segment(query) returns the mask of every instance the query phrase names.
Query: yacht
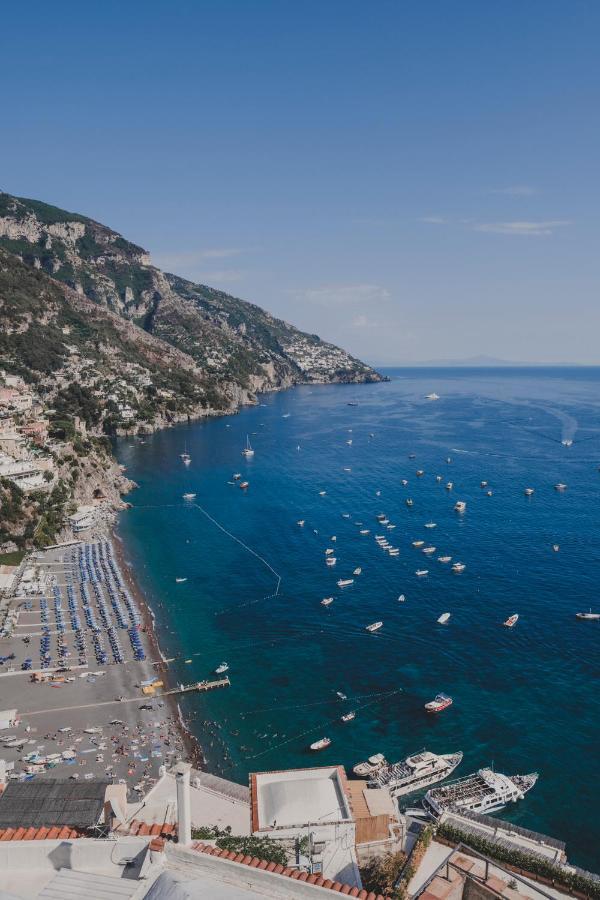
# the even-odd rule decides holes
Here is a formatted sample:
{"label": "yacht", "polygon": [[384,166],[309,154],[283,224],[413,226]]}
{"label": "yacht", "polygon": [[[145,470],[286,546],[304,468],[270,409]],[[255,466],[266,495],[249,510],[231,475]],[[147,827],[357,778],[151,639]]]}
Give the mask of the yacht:
{"label": "yacht", "polygon": [[366,626],[365,630],[371,633],[372,633],[382,628],[383,624],[383,622],[382,621],[378,621],[373,623]]}
{"label": "yacht", "polygon": [[248,458],[253,457],[255,452],[251,445],[249,440],[249,436],[247,434],[246,446],[242,451],[242,455]]}
{"label": "yacht", "polygon": [[576,614],[576,618],[580,620],[600,620],[600,613],[593,613],[590,608],[588,612],[580,612]]}
{"label": "yacht", "polygon": [[369,788],[387,788],[391,793],[395,797],[414,792],[449,777],[462,760],[463,756],[462,752],[440,755],[424,750],[392,765],[385,765],[372,775],[369,781]]}
{"label": "yacht", "polygon": [[466,508],[466,502],[462,501],[457,501],[454,506],[454,510],[458,512],[464,512]]}
{"label": "yacht", "polygon": [[354,720],[356,716],[356,712],[355,711],[351,711],[341,716],[341,721],[345,723]]}
{"label": "yacht", "polygon": [[517,622],[519,618],[519,614],[512,614],[508,619],[503,622],[503,625],[509,628],[512,628]]}
{"label": "yacht", "polygon": [[466,567],[467,566],[463,563],[461,562],[457,562],[452,565],[452,571],[456,573],[460,573],[464,571]]}
{"label": "yacht", "polygon": [[355,576],[359,576],[362,572],[362,568],[361,567],[357,567],[353,572],[352,574]]}
{"label": "yacht", "polygon": [[339,579],[337,582],[337,586],[341,588],[351,585],[353,583],[353,579]]}
{"label": "yacht", "polygon": [[438,625],[439,624],[446,624],[448,621],[451,615],[450,613],[442,613],[437,620]]}
{"label": "yacht", "polygon": [[439,818],[446,809],[463,810],[477,813],[488,814],[496,811],[511,803],[521,799],[535,784],[538,778],[538,773],[510,776],[495,772],[490,768],[484,768],[471,775],[451,782],[447,785],[429,790],[423,801],[423,806],[435,819]]}
{"label": "yacht", "polygon": [[383,754],[379,753],[369,757],[367,761],[359,763],[353,767],[353,773],[359,777],[368,777],[373,775],[382,768],[389,765]]}
{"label": "yacht", "polygon": [[330,566],[334,566],[337,562],[337,558],[333,556],[329,556],[325,558],[326,564],[326,565]]}
{"label": "yacht", "polygon": [[187,501],[191,501],[195,499],[197,494],[193,493],[184,493],[183,495],[183,499]]}
{"label": "yacht", "polygon": [[440,556],[439,558],[438,556],[438,561],[442,563],[449,563],[453,557],[449,556]]}
{"label": "yacht", "polygon": [[215,674],[219,675],[223,674],[229,670],[229,664],[226,662],[222,662],[215,670]]}
{"label": "yacht", "polygon": [[326,606],[326,607],[332,604],[335,598],[331,597],[327,597],[329,598],[325,598],[321,601],[321,605]]}
{"label": "yacht", "polygon": [[433,392],[425,396],[425,399],[432,401],[439,400],[440,396],[436,394],[438,393]]}
{"label": "yacht", "polygon": [[439,693],[433,700],[425,704],[426,711],[432,713],[438,713],[451,706],[453,702],[452,698],[444,693]]}
{"label": "yacht", "polygon": [[418,577],[423,577],[428,575],[428,570],[416,570],[415,575]]}
{"label": "yacht", "polygon": [[315,742],[310,745],[310,749],[313,751],[318,751],[329,747],[331,743],[331,738],[325,737]]}

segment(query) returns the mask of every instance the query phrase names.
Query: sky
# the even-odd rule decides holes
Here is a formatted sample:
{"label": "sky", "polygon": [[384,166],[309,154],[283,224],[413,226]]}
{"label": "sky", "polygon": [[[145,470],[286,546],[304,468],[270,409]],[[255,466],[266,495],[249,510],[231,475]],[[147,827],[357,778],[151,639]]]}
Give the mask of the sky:
{"label": "sky", "polygon": [[0,35],[0,189],[90,215],[148,249],[157,266],[245,298],[373,363],[390,365],[483,354],[518,361],[600,363],[599,241],[600,5],[593,0],[505,0],[501,3],[440,0],[224,0],[31,3],[3,5]]}

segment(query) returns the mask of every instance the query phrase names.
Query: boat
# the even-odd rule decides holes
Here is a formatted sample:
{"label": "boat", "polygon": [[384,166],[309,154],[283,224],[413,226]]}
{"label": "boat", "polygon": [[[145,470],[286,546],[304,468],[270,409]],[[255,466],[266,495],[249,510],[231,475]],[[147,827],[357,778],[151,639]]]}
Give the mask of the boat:
{"label": "boat", "polygon": [[423,577],[428,575],[428,570],[416,570],[415,575],[418,577]]}
{"label": "boat", "polygon": [[246,446],[242,451],[242,455],[248,458],[253,457],[255,452],[251,445],[249,440],[249,436],[247,434]]}
{"label": "boat", "polygon": [[498,810],[510,803],[523,799],[524,795],[535,785],[539,776],[537,772],[521,776],[509,776],[495,772],[490,768],[482,768],[475,773],[442,786],[428,791],[423,801],[424,808],[436,819],[440,817],[444,811],[450,808],[458,812],[462,810],[482,814],[489,814]]}
{"label": "boat", "polygon": [[334,549],[332,548],[326,548],[325,553],[326,556],[329,556],[333,554],[334,553]]}
{"label": "boat", "polygon": [[439,558],[438,556],[438,561],[442,563],[447,563],[451,561],[452,557],[450,556],[440,556]]}
{"label": "boat", "polygon": [[439,624],[446,624],[448,621],[451,615],[450,613],[442,613],[437,620],[438,625]]}
{"label": "boat", "polygon": [[340,700],[346,700],[347,699],[347,695],[340,691],[336,691],[336,694]]}
{"label": "boat", "polygon": [[452,490],[453,486],[453,482],[449,481],[450,482],[447,482],[445,486],[448,491]]}
{"label": "boat", "polygon": [[430,529],[435,528],[437,523],[433,522],[427,522],[429,523],[425,523],[424,527]]}
{"label": "boat", "polygon": [[424,547],[421,552],[425,554],[431,554],[435,552],[436,548],[435,546],[427,546],[429,547]]}
{"label": "boat", "polygon": [[325,598],[321,601],[321,605],[326,606],[326,607],[332,604],[335,598],[331,597],[327,597],[329,598]]}
{"label": "boat", "polygon": [[343,513],[342,516],[343,518],[348,519],[350,518],[350,514],[348,513]]}
{"label": "boat", "polygon": [[442,480],[442,476],[440,475],[436,475],[436,482],[440,483]]}
{"label": "boat", "polygon": [[370,530],[368,529],[361,529],[359,533],[362,535],[366,535],[370,534]]}
{"label": "boat", "polygon": [[419,477],[425,476],[424,475],[424,470],[417,470],[416,472],[416,476]]}
{"label": "boat", "polygon": [[526,496],[530,496],[534,493],[534,489],[529,487],[524,489],[524,493]]}
{"label": "boat", "polygon": [[432,393],[425,395],[425,399],[432,401],[439,400],[440,398],[441,397],[434,392]]}
{"label": "boat", "polygon": [[503,622],[503,625],[509,628],[512,628],[517,622],[519,618],[519,614],[512,614],[508,619]]}
{"label": "boat", "polygon": [[285,419],[289,418],[291,415],[290,413],[286,413],[282,415],[282,418]]}
{"label": "boat", "polygon": [[223,674],[229,670],[229,665],[227,662],[223,662],[216,667],[215,672],[218,675]]}
{"label": "boat", "polygon": [[326,565],[330,566],[334,566],[337,562],[337,558],[333,556],[329,556],[325,558]]}
{"label": "boat", "polygon": [[415,540],[417,541],[413,541],[412,544],[415,547],[420,547],[424,546],[425,542],[424,540]]}
{"label": "boat", "polygon": [[195,499],[197,494],[193,493],[189,492],[190,493],[184,493],[183,495],[183,499],[187,501],[191,501]]}
{"label": "boat", "polygon": [[353,768],[353,773],[359,777],[365,778],[374,775],[379,770],[385,766],[389,765],[383,754],[379,753],[369,757],[367,761],[356,764]]}
{"label": "boat", "polygon": [[347,405],[353,407],[357,407],[358,405],[358,401],[349,401],[348,400]]}
{"label": "boat", "polygon": [[452,565],[452,571],[456,573],[460,573],[464,571],[466,567],[467,566],[463,563],[461,562],[457,562]]}
{"label": "boat", "polygon": [[379,524],[382,525],[386,526],[389,525],[389,519],[385,518],[380,520]]}
{"label": "boat", "polygon": [[431,713],[438,713],[451,706],[453,702],[452,698],[444,693],[439,693],[433,700],[426,703],[424,708]]}
{"label": "boat", "polygon": [[554,552],[558,552],[560,548],[558,544],[554,544],[553,543],[552,548]]}
{"label": "boat", "polygon": [[191,456],[186,452],[183,453],[179,455],[184,463],[184,464],[189,465],[191,462]]}
{"label": "boat", "polygon": [[391,523],[386,526],[388,530],[394,530],[396,527],[396,525]]}
{"label": "boat", "polygon": [[464,512],[466,508],[466,502],[462,501],[457,501],[454,506],[454,510],[458,512]]}
{"label": "boat", "polygon": [[394,557],[399,555],[401,551],[397,548],[393,548],[393,547],[388,550],[389,555]]}
{"label": "boat", "polygon": [[315,742],[310,745],[310,750],[315,751],[319,751],[326,748],[330,746],[331,742],[331,738],[325,737]]}
{"label": "boat", "polygon": [[406,599],[404,594],[402,594],[397,597],[398,602],[405,602],[405,598]]}
{"label": "boat", "polygon": [[569,447],[573,445],[573,440],[569,439],[563,439],[561,442],[562,445],[566,447]]}
{"label": "boat", "polygon": [[175,580],[176,583],[183,583],[187,581],[187,577],[176,577]]}
{"label": "boat", "polygon": [[593,613],[590,607],[589,612],[578,612],[575,617],[580,620],[600,620],[600,613]]}
{"label": "boat", "polygon": [[408,484],[408,480],[402,478],[401,483],[403,486],[407,486]]}
{"label": "boat", "polygon": [[352,574],[355,576],[359,576],[362,572],[362,569],[359,567],[357,567],[353,572]]}
{"label": "boat", "polygon": [[351,711],[341,716],[341,721],[345,723],[354,720],[356,716],[356,712],[355,711]]}
{"label": "boat", "polygon": [[488,483],[486,480],[482,480],[480,483],[481,488],[483,488],[487,487]]}
{"label": "boat", "polygon": [[567,486],[566,484],[562,483],[558,483],[554,486],[555,490],[556,490],[560,492],[566,490]]}
{"label": "boat", "polygon": [[232,477],[233,480],[236,481],[242,478],[241,473],[234,473]]}
{"label": "boat", "polygon": [[416,754],[409,756],[404,760],[395,764],[389,764],[381,767],[370,777],[368,787],[373,788],[387,788],[391,793],[395,797],[414,792],[449,777],[461,762],[463,757],[463,752],[439,755],[429,751],[424,750]]}
{"label": "boat", "polygon": [[324,496],[326,495],[326,491],[324,490],[320,491],[319,492],[319,496]]}
{"label": "boat", "polygon": [[486,493],[487,496],[489,497],[493,496],[493,492],[490,490],[489,489]]}
{"label": "boat", "polygon": [[332,542],[336,542],[337,539],[335,535],[333,537],[332,535],[330,539]]}
{"label": "boat", "polygon": [[381,621],[377,621],[366,626],[365,630],[371,633],[372,633],[382,628],[383,624],[383,622]]}
{"label": "boat", "polygon": [[249,482],[247,481],[243,481],[239,483],[239,488],[243,490],[247,489],[249,486]]}
{"label": "boat", "polygon": [[352,439],[349,439],[346,441],[347,445],[351,446],[353,442]]}
{"label": "boat", "polygon": [[305,520],[303,519],[299,520],[298,520],[296,524],[300,527],[303,527],[305,523]]}
{"label": "boat", "polygon": [[341,588],[351,585],[353,583],[353,579],[339,579],[337,582],[337,586]]}
{"label": "boat", "polygon": [[411,498],[407,498],[405,502],[407,506],[411,507],[412,506],[415,504]]}
{"label": "boat", "polygon": [[382,520],[386,519],[386,514],[384,513],[378,513],[376,517],[379,522],[384,521]]}

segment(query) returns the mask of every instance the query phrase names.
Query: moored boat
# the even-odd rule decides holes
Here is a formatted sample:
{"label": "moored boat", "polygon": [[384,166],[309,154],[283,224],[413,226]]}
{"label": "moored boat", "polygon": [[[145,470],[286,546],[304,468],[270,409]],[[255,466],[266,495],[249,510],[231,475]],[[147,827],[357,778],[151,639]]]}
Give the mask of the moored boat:
{"label": "moored boat", "polygon": [[345,723],[354,720],[356,716],[356,712],[355,711],[351,711],[341,716],[341,721]]}
{"label": "moored boat", "polygon": [[339,579],[337,582],[337,586],[341,588],[348,586],[352,584],[353,584],[353,579]]}
{"label": "moored boat", "polygon": [[334,600],[334,598],[332,597],[328,597],[321,600],[321,605],[326,606],[326,607],[332,604]]}
{"label": "moored boat", "polygon": [[445,693],[439,693],[433,700],[426,703],[424,708],[430,713],[438,713],[452,705],[453,699]]}
{"label": "moored boat", "polygon": [[353,768],[353,773],[359,777],[368,777],[372,775],[384,766],[389,765],[383,754],[379,753],[369,757],[367,761],[356,764]]}
{"label": "moored boat", "polygon": [[438,620],[437,618],[437,623],[442,624],[446,624],[448,621],[451,615],[450,613],[446,612],[439,616]]}
{"label": "moored boat", "polygon": [[464,512],[466,508],[466,502],[462,501],[457,501],[454,506],[454,510],[458,512]]}
{"label": "moored boat", "polygon": [[509,803],[519,801],[534,786],[538,778],[538,773],[510,776],[495,772],[490,768],[483,768],[473,774],[428,791],[423,801],[424,808],[437,819],[446,809],[463,810],[484,814],[489,814],[502,808]]}
{"label": "moored boat", "polygon": [[424,577],[428,575],[428,570],[422,570],[418,569],[420,570],[416,570],[415,575],[418,577]]}
{"label": "moored boat", "polygon": [[461,562],[457,562],[452,565],[452,571],[456,573],[460,573],[464,571],[466,567],[467,566],[463,563]]}
{"label": "moored boat", "polygon": [[215,672],[218,675],[223,674],[229,670],[229,665],[227,662],[223,662],[216,667]]}
{"label": "moored boat", "polygon": [[197,494],[189,492],[183,494],[183,499],[187,501],[191,501],[195,499]]}
{"label": "moored boat", "polygon": [[331,738],[325,737],[315,742],[310,745],[310,750],[314,751],[318,751],[329,747],[331,743]]}
{"label": "moored boat", "polygon": [[388,788],[394,797],[414,792],[449,777],[463,759],[463,752],[440,755],[424,750],[416,754],[409,756],[404,760],[395,764],[382,766],[369,780],[369,787],[376,788]]}
{"label": "moored boat", "polygon": [[378,621],[365,626],[365,630],[372,633],[382,628],[383,624],[383,622],[382,621]]}
{"label": "moored boat", "polygon": [[255,452],[251,445],[249,440],[249,436],[247,434],[246,446],[242,451],[242,455],[248,458],[253,457]]}
{"label": "moored boat", "polygon": [[579,620],[600,620],[600,613],[596,613],[592,612],[591,607],[588,612],[580,612],[576,613],[576,618]]}
{"label": "moored boat", "polygon": [[513,614],[506,620],[503,623],[504,626],[510,628],[514,627],[514,626],[517,622],[519,618],[519,614]]}

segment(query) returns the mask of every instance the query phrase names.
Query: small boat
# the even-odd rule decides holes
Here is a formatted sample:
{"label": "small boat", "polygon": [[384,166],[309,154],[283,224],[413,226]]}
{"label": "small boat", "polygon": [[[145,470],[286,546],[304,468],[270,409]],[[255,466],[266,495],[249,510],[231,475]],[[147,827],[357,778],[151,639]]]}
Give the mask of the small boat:
{"label": "small boat", "polygon": [[366,535],[370,534],[370,530],[368,529],[361,529],[359,533],[362,535]]}
{"label": "small boat", "polygon": [[408,481],[406,479],[402,479],[401,483],[403,486],[407,486],[408,485]]}
{"label": "small boat", "polygon": [[440,475],[436,475],[436,482],[440,483],[442,480],[442,476]]}
{"label": "small boat", "polygon": [[336,694],[340,700],[346,700],[347,698],[347,694],[346,696],[343,692],[337,691],[336,690]]}
{"label": "small boat", "polygon": [[416,454],[414,453],[410,453],[408,456],[409,459],[414,459],[416,458]]}
{"label": "small boat", "polygon": [[425,542],[424,540],[417,540],[412,542],[412,545],[417,548],[420,547],[424,546]]}
{"label": "small boat", "polygon": [[391,523],[386,526],[388,530],[392,530],[396,528],[396,525]]}
{"label": "small boat", "polygon": [[187,501],[191,501],[195,499],[197,494],[193,493],[184,493],[183,495],[183,499]]}
{"label": "small boat", "polygon": [[433,522],[428,522],[430,523],[425,523],[425,526],[423,527],[430,529],[435,528],[437,523]]}
{"label": "small boat", "polygon": [[353,579],[339,579],[337,582],[337,586],[341,588],[351,585],[353,583]]}
{"label": "small boat", "polygon": [[375,496],[379,497],[381,494],[381,490],[379,490],[375,492]]}
{"label": "small boat", "polygon": [[481,488],[483,488],[487,487],[488,483],[486,480],[482,480],[480,483]]}
{"label": "small boat", "polygon": [[558,492],[566,490],[567,486],[566,484],[562,483],[558,483],[554,486],[556,491],[560,491]]}
{"label": "small boat", "polygon": [[513,614],[505,621],[503,623],[504,626],[510,628],[514,627],[514,626],[517,622],[519,618],[519,614]]}
{"label": "small boat", "polygon": [[333,537],[332,535],[330,539],[332,542],[336,542],[337,539],[335,535]]}
{"label": "small boat", "polygon": [[383,624],[383,622],[382,621],[378,621],[365,626],[365,630],[371,633],[372,633],[382,628]]}
{"label": "small boat", "polygon": [[187,581],[187,577],[176,577],[175,580],[176,583],[183,583]]}
{"label": "small boat", "polygon": [[442,624],[446,624],[448,621],[451,615],[450,613],[444,613],[437,618],[437,623]]}
{"label": "small boat", "polygon": [[442,563],[447,563],[451,561],[452,557],[450,556],[440,556],[439,558],[438,556],[438,561]]}
{"label": "small boat", "polygon": [[414,504],[413,500],[411,498],[407,498],[405,502],[407,506],[412,507]]}
{"label": "small boat", "polygon": [[376,517],[379,522],[384,521],[382,520],[386,519],[386,514],[384,513],[378,513]]}
{"label": "small boat", "polygon": [[460,573],[464,571],[466,567],[466,565],[465,564],[461,562],[457,562],[452,565],[452,571],[456,573]]}
{"label": "small boat", "polygon": [[434,392],[425,396],[425,399],[432,401],[439,400],[440,398],[441,397]]}
{"label": "small boat", "polygon": [[561,444],[566,447],[569,447],[573,445],[573,441],[570,439],[565,439],[561,441]]}
{"label": "small boat", "polygon": [[393,557],[399,556],[400,552],[401,551],[397,548],[393,548],[393,547],[388,550],[388,554]]}
{"label": "small boat", "polygon": [[324,496],[326,495],[326,491],[324,490],[320,491],[319,492],[319,496]]}
{"label": "small boat", "polygon": [[350,514],[348,513],[343,513],[342,516],[343,518],[348,519],[350,518]]}
{"label": "small boat", "polygon": [[466,508],[466,502],[462,501],[457,501],[454,506],[454,510],[458,512],[464,512]]}
{"label": "small boat", "polygon": [[493,492],[490,490],[489,489],[486,493],[487,496],[489,497],[493,496]]}
{"label": "small boat", "polygon": [[334,566],[337,562],[337,558],[333,556],[327,556],[325,562],[326,560],[326,565],[330,566]]}
{"label": "small boat", "polygon": [[282,415],[282,418],[286,419],[290,417],[291,414],[290,413],[286,413]]}
{"label": "small boat", "polygon": [[526,496],[530,496],[534,493],[534,489],[529,487],[524,489],[524,493]]}
{"label": "small boat", "polygon": [[362,568],[358,567],[351,573],[355,576],[359,576],[362,572]]}
{"label": "small boat", "polygon": [[575,617],[580,620],[600,620],[600,613],[593,613],[590,608],[588,612],[578,612]]}
{"label": "small boat", "polygon": [[234,473],[232,477],[233,480],[236,481],[242,478],[241,473]]}
{"label": "small boat", "polygon": [[331,745],[331,739],[326,737],[315,742],[310,745],[310,750],[315,751],[319,751],[328,747]]}
{"label": "small boat", "polygon": [[405,598],[406,599],[404,594],[402,594],[398,596],[398,602],[405,602]]}
{"label": "small boat", "polygon": [[247,434],[246,446],[242,451],[242,455],[248,458],[253,457],[255,452],[251,445],[249,440],[249,436]]}
{"label": "small boat", "polygon": [[321,601],[321,605],[325,606],[326,607],[332,604],[335,598],[331,597],[327,597],[329,598],[325,598]]}
{"label": "small boat", "polygon": [[453,701],[451,697],[443,693],[439,693],[433,700],[425,704],[425,709],[429,712],[434,713],[438,713],[452,705]]}
{"label": "small boat", "polygon": [[385,518],[385,519],[380,520],[379,524],[387,526],[388,524],[389,526],[389,519]]}
{"label": "small boat", "polygon": [[326,556],[332,555],[334,553],[334,549],[332,548],[326,548],[325,553]]}
{"label": "small boat", "polygon": [[435,552],[436,548],[435,546],[427,546],[429,547],[424,547],[421,552],[425,554],[431,554]]}
{"label": "small boat", "polygon": [[424,470],[417,470],[416,472],[416,476],[418,477],[422,477],[424,474]]}
{"label": "small boat", "polygon": [[226,662],[222,662],[215,670],[215,674],[219,674],[217,675],[223,674],[229,670],[229,664]]}
{"label": "small boat", "polygon": [[552,546],[552,550],[555,552],[559,552],[559,550],[560,548],[558,544],[553,544]]}
{"label": "small boat", "polygon": [[428,570],[417,570],[414,574],[418,577],[423,577],[428,575]]}
{"label": "small boat", "polygon": [[249,482],[247,481],[243,481],[239,483],[239,488],[243,490],[247,489],[249,486]]}
{"label": "small boat", "polygon": [[356,715],[356,711],[350,711],[342,716],[341,719],[342,722],[349,722],[355,719]]}
{"label": "small boat", "polygon": [[352,439],[349,439],[346,441],[347,445],[351,446],[353,442]]}
{"label": "small boat", "polygon": [[300,527],[303,527],[305,523],[305,520],[303,519],[299,520],[298,520],[296,524]]}
{"label": "small boat", "polygon": [[447,482],[445,486],[448,491],[452,490],[453,486],[453,482],[449,481],[450,482]]}

